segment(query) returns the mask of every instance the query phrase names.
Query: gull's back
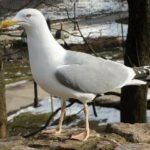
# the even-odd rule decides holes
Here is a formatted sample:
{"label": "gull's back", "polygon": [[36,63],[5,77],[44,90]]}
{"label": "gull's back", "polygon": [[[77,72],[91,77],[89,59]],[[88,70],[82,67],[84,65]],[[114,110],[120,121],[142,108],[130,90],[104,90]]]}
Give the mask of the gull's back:
{"label": "gull's back", "polygon": [[134,71],[130,68],[118,63],[108,60],[107,60],[87,54],[78,52],[67,51],[67,53],[64,60],[64,67],[63,65],[59,68],[58,68],[56,72],[56,76],[60,83],[68,87],[81,92],[92,93],[99,94],[107,92],[116,88],[119,88],[125,85],[133,79],[135,75]]}

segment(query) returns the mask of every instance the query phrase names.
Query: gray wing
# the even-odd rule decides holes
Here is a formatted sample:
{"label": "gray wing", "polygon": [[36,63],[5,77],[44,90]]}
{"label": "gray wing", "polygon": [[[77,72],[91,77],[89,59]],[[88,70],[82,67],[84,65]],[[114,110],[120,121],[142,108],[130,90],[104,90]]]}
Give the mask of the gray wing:
{"label": "gray wing", "polygon": [[125,83],[130,77],[132,80],[133,76],[133,74],[131,77],[129,71],[131,71],[131,69],[120,64],[112,61],[103,60],[96,58],[95,64],[94,62],[85,64],[84,63],[80,64],[75,64],[65,65],[58,68],[55,74],[58,81],[65,86],[66,86],[69,88],[79,91],[89,93],[93,93],[97,94],[104,93],[119,87]]}

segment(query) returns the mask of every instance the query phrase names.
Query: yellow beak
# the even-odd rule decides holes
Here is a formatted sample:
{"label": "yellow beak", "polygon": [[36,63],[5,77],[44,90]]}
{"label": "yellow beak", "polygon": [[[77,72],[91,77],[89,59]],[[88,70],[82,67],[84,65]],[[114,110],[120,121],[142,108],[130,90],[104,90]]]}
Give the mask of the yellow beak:
{"label": "yellow beak", "polygon": [[8,28],[9,27],[17,24],[17,21],[15,20],[7,19],[9,20],[5,20],[0,23],[0,29]]}

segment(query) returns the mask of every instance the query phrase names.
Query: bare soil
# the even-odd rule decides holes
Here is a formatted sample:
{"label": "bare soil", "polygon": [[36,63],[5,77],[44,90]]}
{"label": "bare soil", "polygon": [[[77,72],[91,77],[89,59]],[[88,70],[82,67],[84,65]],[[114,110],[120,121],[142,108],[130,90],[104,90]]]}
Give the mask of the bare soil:
{"label": "bare soil", "polygon": [[[15,86],[11,86],[6,89],[6,101],[7,111],[8,113],[21,109],[23,107],[25,107],[29,105],[33,104],[34,98],[34,86],[32,81],[27,81],[27,82],[23,84],[19,84]],[[45,97],[48,97],[51,96],[39,87],[38,88],[38,95],[39,100]]]}

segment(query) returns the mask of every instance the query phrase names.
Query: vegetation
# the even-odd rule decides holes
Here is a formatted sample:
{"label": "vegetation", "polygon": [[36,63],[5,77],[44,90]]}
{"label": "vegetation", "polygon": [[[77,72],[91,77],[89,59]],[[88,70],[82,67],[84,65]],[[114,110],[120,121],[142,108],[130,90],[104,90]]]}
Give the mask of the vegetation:
{"label": "vegetation", "polygon": [[[48,119],[51,113],[35,114],[28,112],[26,113],[22,113],[16,117],[12,120],[11,119],[8,123],[9,133],[10,136],[16,136],[20,135],[22,136],[30,133],[36,131],[43,126]],[[64,124],[67,125],[71,124],[73,122],[78,119],[80,118],[75,114],[74,115],[68,116],[65,117]],[[59,120],[59,118],[54,121],[53,121],[52,125],[57,125]],[[79,123],[81,127],[84,124],[82,120],[82,124],[81,122]]]}
{"label": "vegetation", "polygon": [[22,136],[40,128],[44,123],[45,125],[45,123],[50,115],[50,113],[38,114],[34,114],[27,112],[29,113],[23,113],[16,117],[15,117],[13,121],[8,122],[9,131],[9,135],[12,136],[22,135]]}
{"label": "vegetation", "polygon": [[13,62],[8,62],[4,63],[5,77],[5,84],[13,83],[18,81],[25,80],[30,80],[32,79],[30,67],[28,61],[18,62],[19,61],[15,61],[12,63]]}

